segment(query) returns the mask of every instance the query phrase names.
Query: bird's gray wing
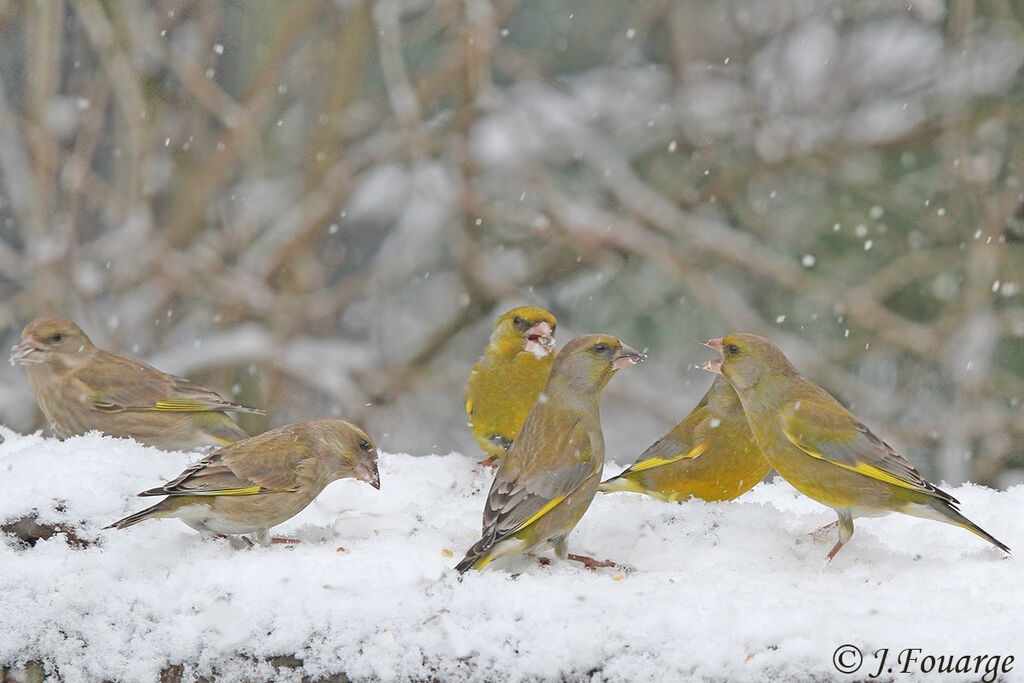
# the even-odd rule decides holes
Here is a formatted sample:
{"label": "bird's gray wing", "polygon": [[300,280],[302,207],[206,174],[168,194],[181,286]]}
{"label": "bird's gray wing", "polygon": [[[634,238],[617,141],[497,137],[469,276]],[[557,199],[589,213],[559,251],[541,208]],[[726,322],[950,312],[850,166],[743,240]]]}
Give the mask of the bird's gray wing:
{"label": "bird's gray wing", "polygon": [[[547,439],[533,439],[543,445],[545,452],[535,456],[547,460],[553,452],[575,454],[578,450],[581,456],[568,458],[566,464],[546,466],[539,463],[532,467],[516,466],[516,461],[502,462],[488,495],[483,517],[484,538],[489,538],[492,544],[523,529],[550,511],[574,491],[593,473],[599,460],[592,457],[592,448],[589,433],[578,421],[562,433],[549,433]],[[529,444],[516,441],[519,458],[524,464],[530,461]]]}

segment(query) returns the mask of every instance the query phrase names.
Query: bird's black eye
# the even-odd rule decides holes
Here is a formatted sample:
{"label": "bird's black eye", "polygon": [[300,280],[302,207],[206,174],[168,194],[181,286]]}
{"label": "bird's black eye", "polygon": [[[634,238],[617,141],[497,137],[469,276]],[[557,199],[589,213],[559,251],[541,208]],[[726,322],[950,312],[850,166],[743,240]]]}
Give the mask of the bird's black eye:
{"label": "bird's black eye", "polygon": [[360,439],[358,443],[359,448],[364,451],[368,452],[372,449],[372,445],[365,439]]}
{"label": "bird's black eye", "polygon": [[515,316],[513,320],[513,324],[515,328],[524,331],[529,327],[528,321],[520,316]]}
{"label": "bird's black eye", "polygon": [[726,351],[728,355],[733,356],[740,354],[740,349],[737,345],[733,344],[728,344],[726,347]]}
{"label": "bird's black eye", "polygon": [[54,342],[59,342],[63,339],[63,335],[60,333],[55,333],[48,338],[49,341]]}
{"label": "bird's black eye", "polygon": [[608,350],[608,346],[603,343],[597,343],[593,348],[594,352],[600,355],[605,354]]}

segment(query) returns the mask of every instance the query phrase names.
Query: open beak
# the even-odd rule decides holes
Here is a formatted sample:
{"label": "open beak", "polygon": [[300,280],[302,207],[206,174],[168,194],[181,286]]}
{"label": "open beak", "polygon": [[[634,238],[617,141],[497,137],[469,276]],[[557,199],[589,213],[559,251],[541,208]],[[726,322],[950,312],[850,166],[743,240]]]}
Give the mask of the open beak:
{"label": "open beak", "polygon": [[722,353],[723,349],[723,341],[721,337],[717,339],[711,339],[705,340],[700,343],[719,352]]}
{"label": "open beak", "polygon": [[33,364],[40,364],[45,362],[46,349],[36,340],[32,337],[22,338],[19,344],[12,346],[10,360],[12,364],[19,363],[24,365]]}
{"label": "open beak", "polygon": [[617,370],[630,366],[642,361],[646,360],[647,356],[644,354],[626,345],[622,345],[618,352],[612,357],[612,367]]}
{"label": "open beak", "polygon": [[366,483],[379,490],[380,488],[380,483],[379,472],[376,463],[371,463],[371,466],[361,469],[356,478]]}
{"label": "open beak", "polygon": [[722,366],[723,360],[719,358],[702,363],[697,365],[698,368],[717,374],[722,374]]}
{"label": "open beak", "polygon": [[525,342],[525,350],[531,352],[539,359],[551,353],[555,348],[554,331],[550,323],[543,321],[534,325],[528,329],[524,336]]}
{"label": "open beak", "polygon": [[[723,358],[718,358],[698,365],[697,367],[704,370],[717,374],[722,374],[721,368],[722,368]],[[703,340],[702,344],[719,352],[722,353],[723,349],[723,342],[721,338],[716,339]]]}

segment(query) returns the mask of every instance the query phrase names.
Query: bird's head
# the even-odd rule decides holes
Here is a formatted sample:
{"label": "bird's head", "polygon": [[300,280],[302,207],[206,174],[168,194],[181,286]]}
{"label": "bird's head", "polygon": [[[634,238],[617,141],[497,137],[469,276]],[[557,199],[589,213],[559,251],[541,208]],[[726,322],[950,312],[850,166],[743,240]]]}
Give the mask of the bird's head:
{"label": "bird's head", "polygon": [[12,348],[10,359],[12,363],[19,363],[25,365],[35,365],[54,362],[58,357],[72,363],[76,357],[85,355],[95,349],[87,335],[73,322],[57,318],[41,318],[32,322],[24,328],[20,342]]}
{"label": "bird's head", "polygon": [[492,343],[497,343],[504,353],[511,355],[523,351],[533,353],[539,360],[555,351],[554,335],[556,326],[556,318],[545,309],[531,306],[513,308],[499,318],[492,334]]}
{"label": "bird's head", "polygon": [[749,389],[755,386],[766,376],[796,374],[796,371],[782,352],[765,338],[756,335],[744,333],[734,333],[718,339],[705,340],[703,344],[719,352],[722,357],[702,364],[700,368],[722,375],[737,389]]}
{"label": "bird's head", "polygon": [[339,419],[326,419],[321,421],[325,432],[324,439],[327,444],[324,466],[332,478],[355,478],[380,490],[380,481],[377,463],[378,452],[373,440],[363,429],[352,423]]}
{"label": "bird's head", "polygon": [[646,359],[646,355],[628,346],[614,336],[599,334],[591,334],[574,338],[563,346],[559,352],[552,370],[552,377],[560,377],[584,391],[600,391],[618,370]]}

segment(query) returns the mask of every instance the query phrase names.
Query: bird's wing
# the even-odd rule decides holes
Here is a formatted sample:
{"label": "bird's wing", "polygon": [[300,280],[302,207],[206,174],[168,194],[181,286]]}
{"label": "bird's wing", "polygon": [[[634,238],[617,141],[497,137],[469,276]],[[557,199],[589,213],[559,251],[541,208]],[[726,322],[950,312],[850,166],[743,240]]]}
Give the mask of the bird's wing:
{"label": "bird's wing", "polygon": [[[577,421],[571,428],[558,434],[552,434],[546,445],[554,449],[577,450],[584,456],[580,458],[573,457],[564,465],[538,470],[516,467],[516,463],[512,461],[502,463],[489,492],[483,518],[484,538],[490,537],[493,544],[523,529],[539,519],[560,503],[581,485],[595,471],[596,461],[587,455],[591,450],[590,437],[585,427]],[[529,461],[528,453],[523,459]]]}
{"label": "bird's wing", "polygon": [[689,458],[694,458],[702,454],[708,447],[708,441],[699,437],[697,433],[699,426],[706,423],[710,418],[706,395],[689,415],[668,433],[649,447],[637,460],[634,464],[627,468],[622,474],[641,472]]}
{"label": "bird's wing", "polygon": [[895,486],[940,497],[955,503],[955,499],[941,491],[924,479],[910,463],[837,402],[828,404],[816,399],[803,399],[785,404],[779,413],[783,432],[789,441],[810,456],[824,460],[843,468]]}
{"label": "bird's wing", "polygon": [[299,467],[309,458],[309,448],[305,442],[295,439],[287,439],[278,434],[265,434],[232,444],[214,453],[188,469],[164,486],[144,492],[139,495],[245,495],[298,490]]}
{"label": "bird's wing", "polygon": [[227,401],[214,392],[187,380],[164,373],[146,364],[102,351],[96,361],[78,371],[76,376],[90,391],[94,407],[100,410],[111,412],[133,412],[156,411],[185,412],[228,411],[263,413],[258,410]]}

